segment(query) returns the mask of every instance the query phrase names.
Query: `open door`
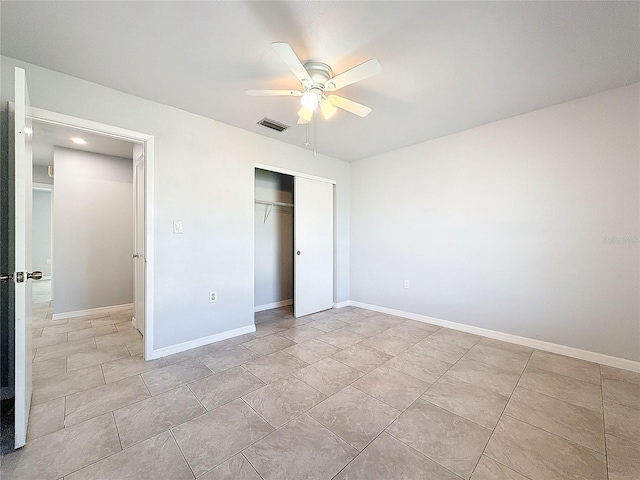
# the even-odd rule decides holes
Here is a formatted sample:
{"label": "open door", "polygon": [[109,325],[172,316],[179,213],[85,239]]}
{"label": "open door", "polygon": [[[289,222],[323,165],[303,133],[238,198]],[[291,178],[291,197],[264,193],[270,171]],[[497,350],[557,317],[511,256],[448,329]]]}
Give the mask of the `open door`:
{"label": "open door", "polygon": [[299,317],[329,309],[333,307],[333,224],[334,196],[332,183],[315,180],[296,176],[294,180],[294,242],[295,246],[294,263],[294,317]]}
{"label": "open door", "polygon": [[10,134],[10,158],[13,158],[9,184],[12,189],[10,199],[13,203],[9,208],[10,219],[9,224],[13,242],[10,246],[13,250],[13,265],[9,265],[14,286],[15,350],[15,449],[25,445],[28,421],[31,402],[32,382],[31,280],[41,278],[41,272],[31,272],[32,262],[31,247],[32,243],[32,182],[31,121],[28,116],[29,102],[25,70],[15,67],[15,102],[10,111],[10,120],[13,124]]}
{"label": "open door", "polygon": [[143,336],[145,333],[145,265],[146,261],[145,250],[145,228],[144,177],[144,153],[143,146],[136,144],[134,147],[134,190],[134,252],[133,256],[134,260],[134,322],[136,327]]}

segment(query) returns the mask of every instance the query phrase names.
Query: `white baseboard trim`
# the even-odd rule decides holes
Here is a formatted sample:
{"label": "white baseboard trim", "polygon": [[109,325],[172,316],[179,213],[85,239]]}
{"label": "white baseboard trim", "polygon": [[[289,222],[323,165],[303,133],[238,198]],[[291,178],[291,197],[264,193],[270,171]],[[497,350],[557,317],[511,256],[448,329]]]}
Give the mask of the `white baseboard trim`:
{"label": "white baseboard trim", "polygon": [[131,304],[126,304],[110,306],[96,308],[83,310],[74,311],[58,313],[52,315],[52,320],[58,320],[78,317],[103,313],[108,311],[121,310],[131,308],[133,308],[133,303],[129,303]]}
{"label": "white baseboard trim", "polygon": [[427,316],[355,301],[348,301],[349,305],[435,325],[503,341],[575,358],[640,373],[640,362],[576,348],[515,335],[449,321]]}
{"label": "white baseboard trim", "polygon": [[254,324],[247,326],[227,331],[221,333],[174,345],[153,350],[150,359],[157,359],[169,355],[182,352],[191,349],[206,345],[256,331],[256,328]]}
{"label": "white baseboard trim", "polygon": [[349,306],[351,306],[351,303],[348,299],[347,301],[337,302],[339,303],[334,303],[334,307],[332,307],[336,309],[343,308]]}
{"label": "white baseboard trim", "polygon": [[289,300],[285,300],[273,303],[260,305],[254,307],[254,312],[259,312],[272,309],[277,308],[284,306],[288,306],[293,304],[293,299],[287,299]]}

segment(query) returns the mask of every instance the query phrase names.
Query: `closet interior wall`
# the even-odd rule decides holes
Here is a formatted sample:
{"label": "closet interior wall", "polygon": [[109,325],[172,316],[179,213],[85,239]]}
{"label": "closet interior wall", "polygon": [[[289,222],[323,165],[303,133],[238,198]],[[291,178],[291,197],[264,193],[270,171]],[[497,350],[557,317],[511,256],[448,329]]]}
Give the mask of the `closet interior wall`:
{"label": "closet interior wall", "polygon": [[293,191],[294,177],[287,175],[260,169],[255,169],[255,304],[255,312],[293,304]]}

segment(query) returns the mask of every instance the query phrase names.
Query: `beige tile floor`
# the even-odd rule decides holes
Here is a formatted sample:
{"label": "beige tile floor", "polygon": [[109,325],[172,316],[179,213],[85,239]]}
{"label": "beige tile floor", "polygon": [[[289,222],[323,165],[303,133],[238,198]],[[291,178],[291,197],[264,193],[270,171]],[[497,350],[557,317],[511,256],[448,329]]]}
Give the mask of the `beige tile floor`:
{"label": "beige tile floor", "polygon": [[322,479],[358,480],[431,479],[640,479],[640,375],[621,370],[348,306],[295,320],[287,307],[256,314],[257,332],[150,362],[141,360],[141,336],[131,327],[131,312],[115,311],[95,316],[58,321],[50,321],[50,304],[41,298],[34,324],[34,392],[27,447],[2,459],[1,479],[167,479],[239,480]]}

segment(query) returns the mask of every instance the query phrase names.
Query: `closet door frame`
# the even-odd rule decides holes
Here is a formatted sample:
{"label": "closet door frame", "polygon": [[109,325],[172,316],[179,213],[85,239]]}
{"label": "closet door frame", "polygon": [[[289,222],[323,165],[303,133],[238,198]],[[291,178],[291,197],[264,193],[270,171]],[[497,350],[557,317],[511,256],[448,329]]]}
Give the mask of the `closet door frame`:
{"label": "closet door frame", "polygon": [[[297,171],[260,163],[254,163],[254,180],[255,178],[255,169],[260,169],[287,175],[294,177],[298,177],[328,183],[334,185],[333,212],[333,282],[332,286],[333,294],[333,303],[335,306],[335,294],[337,265],[336,264],[336,212],[335,210],[336,206],[335,189],[336,181],[328,178],[312,175]],[[254,246],[252,253],[255,255],[255,230],[254,232],[253,238]],[[294,190],[294,212],[295,210],[295,188]],[[296,273],[294,267],[294,286]],[[295,291],[294,293],[294,307],[295,305]],[[254,280],[255,278],[255,266],[254,268]],[[255,188],[254,190],[254,197],[255,195]],[[295,223],[294,225],[294,232],[295,230]]]}

